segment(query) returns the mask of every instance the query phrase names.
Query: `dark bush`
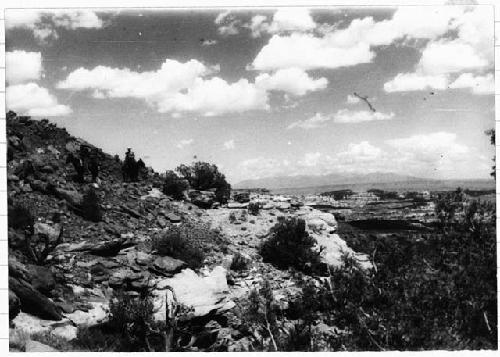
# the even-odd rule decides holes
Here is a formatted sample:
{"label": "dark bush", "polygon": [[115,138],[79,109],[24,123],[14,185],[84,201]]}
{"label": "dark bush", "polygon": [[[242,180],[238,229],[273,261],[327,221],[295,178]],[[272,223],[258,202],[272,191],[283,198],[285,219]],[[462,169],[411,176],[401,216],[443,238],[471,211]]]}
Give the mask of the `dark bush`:
{"label": "dark bush", "polygon": [[249,262],[248,259],[238,252],[233,256],[233,258],[231,262],[230,269],[234,271],[242,271],[248,269]]}
{"label": "dark bush", "polygon": [[163,187],[163,193],[167,195],[171,196],[176,200],[182,200],[184,197],[184,191],[188,189],[188,184],[186,180],[181,178],[174,172],[169,170],[165,175],[165,179]]}
{"label": "dark bush", "polygon": [[17,229],[30,230],[28,231],[33,232],[34,224],[34,218],[29,208],[22,205],[16,204],[8,207],[8,226]]}
{"label": "dark bush", "polygon": [[305,220],[294,218],[281,219],[271,230],[271,236],[260,246],[260,252],[265,262],[271,263],[281,269],[285,269],[292,267],[305,272],[310,273],[319,271],[321,266],[319,252],[314,249],[316,242],[314,238],[309,235],[305,228]]}
{"label": "dark bush", "polygon": [[154,320],[154,305],[149,293],[143,294],[145,296],[133,297],[123,292],[118,292],[110,303],[110,307],[109,328],[114,331],[120,333],[120,351],[137,352],[165,351],[164,341],[165,325]]}
{"label": "dark bush", "polygon": [[221,203],[226,203],[230,196],[231,188],[230,184],[226,181],[225,175],[222,174],[215,165],[204,162],[194,162],[191,166],[181,165],[175,169],[188,181],[191,188],[202,191],[215,188],[216,200]]}
{"label": "dark bush", "polygon": [[102,220],[102,212],[100,204],[100,200],[94,188],[90,187],[84,195],[83,200],[81,206],[82,217],[90,221],[94,222],[98,222]]}
{"label": "dark bush", "polygon": [[248,205],[248,212],[253,215],[258,215],[260,210],[260,206],[258,202],[250,202]]}
{"label": "dark bush", "polygon": [[160,235],[153,238],[153,247],[161,256],[168,256],[182,260],[188,264],[192,268],[197,268],[201,266],[205,257],[204,252],[200,249],[199,244],[196,240],[197,230],[196,228],[188,224],[186,224],[179,227],[175,226],[170,227],[167,231]]}

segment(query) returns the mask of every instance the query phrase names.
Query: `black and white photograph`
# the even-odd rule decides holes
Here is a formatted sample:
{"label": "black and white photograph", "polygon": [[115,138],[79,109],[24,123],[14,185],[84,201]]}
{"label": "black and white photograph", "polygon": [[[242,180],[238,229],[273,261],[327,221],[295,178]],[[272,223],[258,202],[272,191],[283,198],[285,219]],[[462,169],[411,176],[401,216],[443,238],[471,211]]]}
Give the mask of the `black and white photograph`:
{"label": "black and white photograph", "polygon": [[42,8],[35,9],[5,8],[5,96],[7,159],[9,350],[15,352],[321,352],[498,350],[495,129],[494,7],[489,5],[204,7],[166,8]]}

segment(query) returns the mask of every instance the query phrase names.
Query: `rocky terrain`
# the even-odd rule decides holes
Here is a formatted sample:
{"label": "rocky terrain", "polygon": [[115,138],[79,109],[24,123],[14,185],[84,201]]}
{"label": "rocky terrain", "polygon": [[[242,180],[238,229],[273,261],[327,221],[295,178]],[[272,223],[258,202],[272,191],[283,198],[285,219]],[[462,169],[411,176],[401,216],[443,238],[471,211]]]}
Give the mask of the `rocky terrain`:
{"label": "rocky terrain", "polygon": [[[133,298],[147,290],[153,295],[156,320],[166,320],[174,293],[178,302],[189,309],[184,318],[187,340],[178,344],[187,351],[251,351],[254,337],[243,329],[244,311],[249,292],[266,280],[270,282],[275,300],[286,304],[300,289],[297,282],[305,279],[292,270],[280,270],[263,261],[258,252],[259,244],[268,236],[270,228],[283,216],[296,216],[305,219],[308,232],[316,239],[323,261],[333,266],[341,264],[340,257],[344,252],[353,256],[368,270],[371,264],[365,256],[354,253],[335,232],[337,225],[334,216],[305,206],[272,200],[260,203],[263,208],[257,215],[248,214],[247,203],[232,202],[215,208],[199,208],[208,198],[190,194],[180,202],[162,193],[162,177],[150,169],[139,182],[123,182],[120,160],[97,149],[100,170],[97,181],[92,183],[88,174],[82,184],[75,179],[75,168],[65,160],[69,154],[77,154],[81,145],[93,146],[69,135],[66,131],[44,120],[38,121],[11,115],[7,123],[8,145],[9,247],[9,298],[11,350],[34,351],[51,350],[55,348],[39,341],[34,336],[42,334],[70,341],[75,340],[79,328],[96,326],[108,320],[110,301],[118,289]],[[198,233],[193,235],[196,244],[205,254],[201,267],[191,267],[181,259],[159,255],[153,244],[154,238],[176,226],[194,227]],[[89,217],[85,205],[90,191],[95,192],[103,215],[97,219]],[[18,207],[28,208],[35,220],[31,230],[16,223],[27,213]],[[230,267],[236,255],[245,261],[247,269],[235,271]]]}

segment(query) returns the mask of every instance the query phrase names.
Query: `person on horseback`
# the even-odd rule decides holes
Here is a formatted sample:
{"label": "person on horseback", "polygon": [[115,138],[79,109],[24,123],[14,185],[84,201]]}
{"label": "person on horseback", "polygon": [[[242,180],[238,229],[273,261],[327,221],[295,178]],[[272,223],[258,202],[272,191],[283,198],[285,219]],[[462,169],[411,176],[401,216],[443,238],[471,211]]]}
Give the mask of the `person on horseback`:
{"label": "person on horseback", "polygon": [[122,168],[123,180],[126,181],[136,181],[137,179],[135,173],[136,164],[135,157],[134,153],[131,150],[131,148],[127,148],[127,152],[125,153],[125,157],[124,162]]}

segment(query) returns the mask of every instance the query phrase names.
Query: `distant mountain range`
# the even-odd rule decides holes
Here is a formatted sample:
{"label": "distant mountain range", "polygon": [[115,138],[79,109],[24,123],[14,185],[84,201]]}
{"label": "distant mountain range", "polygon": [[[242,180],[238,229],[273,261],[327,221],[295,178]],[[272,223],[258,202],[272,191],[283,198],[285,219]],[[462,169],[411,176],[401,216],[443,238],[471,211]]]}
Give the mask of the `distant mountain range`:
{"label": "distant mountain range", "polygon": [[342,174],[335,173],[324,175],[309,175],[287,176],[280,176],[257,179],[245,180],[234,185],[234,188],[266,188],[271,190],[276,189],[290,188],[313,187],[334,185],[341,184],[358,184],[371,183],[375,184],[380,183],[405,182],[432,181],[432,180],[392,173],[376,172],[375,173],[359,174],[350,173]]}
{"label": "distant mountain range", "polygon": [[299,194],[311,194],[340,189],[351,189],[355,191],[363,191],[372,188],[377,188],[387,190],[403,191],[410,190],[451,190],[459,187],[473,189],[495,189],[495,181],[492,179],[450,180],[441,180],[417,177],[384,172],[376,172],[374,173],[360,174],[348,173],[344,174],[310,175],[288,176],[280,176],[249,180],[244,180],[232,186],[236,189],[253,188],[266,188],[276,193]]}

